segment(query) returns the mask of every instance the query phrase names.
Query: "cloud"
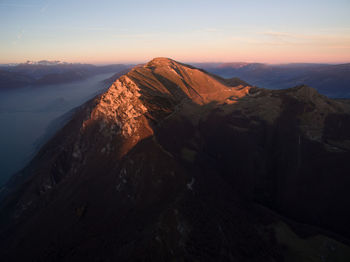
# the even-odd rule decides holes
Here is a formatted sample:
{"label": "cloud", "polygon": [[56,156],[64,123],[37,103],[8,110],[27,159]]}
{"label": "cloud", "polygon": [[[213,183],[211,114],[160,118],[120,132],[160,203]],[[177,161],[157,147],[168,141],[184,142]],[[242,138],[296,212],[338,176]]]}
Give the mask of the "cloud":
{"label": "cloud", "polygon": [[265,37],[270,41],[271,41],[276,44],[296,44],[304,42],[313,38],[308,35],[299,34],[287,33],[288,32],[271,31],[261,32],[260,34]]}
{"label": "cloud", "polygon": [[20,33],[17,34],[17,38],[19,41],[22,37],[24,32],[24,30],[21,30]]}
{"label": "cloud", "polygon": [[334,49],[350,49],[350,44],[348,45],[332,45],[327,48]]}
{"label": "cloud", "polygon": [[[92,27],[76,26],[68,26],[70,27],[64,26],[59,25],[55,26],[39,25],[35,27],[37,28],[44,29],[59,30],[63,30],[84,31],[116,31],[117,29],[110,27],[100,27],[96,26]],[[122,29],[118,29],[118,31],[123,31]]]}
{"label": "cloud", "polygon": [[47,1],[44,5],[44,6],[40,8],[40,12],[43,12],[41,13],[45,12],[49,5],[49,1]]}
{"label": "cloud", "polygon": [[244,36],[233,36],[229,38],[231,39],[229,40],[234,40],[232,41],[248,44],[260,44],[263,42],[257,38]]}
{"label": "cloud", "polygon": [[265,36],[265,40],[272,42],[276,44],[295,45],[306,45],[304,46],[310,45],[326,47],[333,48],[342,48],[346,47],[350,45],[350,34],[345,34],[341,31],[336,31],[335,29],[334,33],[326,33],[328,34],[317,32],[319,33],[301,34],[291,33],[274,31],[270,31],[259,33],[264,36]]}
{"label": "cloud", "polygon": [[102,27],[85,27],[84,29],[91,31],[112,31],[113,29],[114,28]]}
{"label": "cloud", "polygon": [[340,30],[333,30],[335,31],[326,33],[322,31],[313,32],[308,34],[306,33],[300,33],[277,31],[263,31],[247,32],[243,34],[239,34],[229,37],[229,41],[233,41],[235,44],[247,46],[247,45],[258,46],[274,46],[284,48],[296,48],[301,49],[308,48],[318,48],[325,49],[334,50],[338,49],[339,51],[343,50],[343,52],[350,48],[350,34],[347,34]]}
{"label": "cloud", "polygon": [[216,28],[206,28],[202,30],[205,32],[212,33],[214,33],[222,31]]}
{"label": "cloud", "polygon": [[116,36],[117,38],[128,39],[137,39],[146,38],[153,37],[156,35],[152,34],[117,34]]}
{"label": "cloud", "polygon": [[24,30],[21,30],[16,36],[14,41],[12,43],[13,45],[17,45],[18,42],[22,39],[24,32]]}
{"label": "cloud", "polygon": [[267,36],[278,38],[286,37],[290,37],[294,36],[288,33],[282,32],[270,31],[265,32],[261,33]]}
{"label": "cloud", "polygon": [[201,29],[194,30],[193,33],[218,33],[223,31],[217,28],[199,28]]}

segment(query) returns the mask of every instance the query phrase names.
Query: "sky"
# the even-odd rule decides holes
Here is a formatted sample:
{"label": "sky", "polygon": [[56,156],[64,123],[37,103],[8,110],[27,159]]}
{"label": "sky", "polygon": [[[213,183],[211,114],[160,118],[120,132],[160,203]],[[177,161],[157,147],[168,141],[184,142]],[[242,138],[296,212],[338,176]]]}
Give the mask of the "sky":
{"label": "sky", "polygon": [[29,60],[55,60],[98,64],[117,63],[134,63],[145,62],[155,57],[168,57],[184,62],[254,62],[277,63],[304,62],[345,63],[350,61],[350,0],[296,0],[292,1],[276,0],[230,0],[127,0],[121,1],[93,0],[0,0],[0,63],[17,63]]}

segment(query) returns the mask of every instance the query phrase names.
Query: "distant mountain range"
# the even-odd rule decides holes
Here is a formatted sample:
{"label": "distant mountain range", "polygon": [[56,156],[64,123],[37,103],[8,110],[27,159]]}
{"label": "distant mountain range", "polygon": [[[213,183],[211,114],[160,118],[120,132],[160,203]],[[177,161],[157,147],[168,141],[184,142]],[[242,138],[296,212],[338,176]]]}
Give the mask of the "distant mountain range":
{"label": "distant mountain range", "polygon": [[272,65],[257,63],[241,63],[200,63],[195,65],[207,71],[221,76],[226,78],[237,77],[242,79],[255,86],[270,89],[283,89],[292,87],[301,84],[305,84],[314,88],[322,94],[335,98],[350,98],[350,63],[346,64],[333,65],[325,64],[294,64]]}
{"label": "distant mountain range", "polygon": [[28,166],[14,176],[0,192],[0,256],[3,261],[248,261],[264,262],[281,261],[350,261],[350,209],[350,105],[347,100],[335,100],[320,94],[313,88],[303,85],[283,90],[269,90],[250,86],[239,79],[226,79],[166,58],[157,58],[144,65],[135,67],[114,81],[106,92],[87,102],[74,112],[71,119],[40,151]]}
{"label": "distant mountain range", "polygon": [[31,65],[48,65],[46,66],[54,65],[67,64],[65,65],[70,64],[80,64],[78,63],[69,63],[56,60],[52,61],[45,60],[35,61],[31,61],[29,60],[24,63],[24,64]]}
{"label": "distant mountain range", "polygon": [[[292,87],[301,84],[305,84],[314,88],[320,93],[333,98],[350,98],[350,64],[328,65],[330,64],[294,64],[272,65],[257,63],[252,63],[239,62],[235,63],[195,63],[194,65],[216,75],[226,78],[243,80],[252,85],[263,88],[272,89],[283,89]],[[37,86],[44,85],[64,83],[85,79],[96,74],[113,72],[117,74],[109,80],[111,84],[117,77],[131,69],[132,65],[117,64],[102,66],[97,66],[89,64],[73,64],[57,61],[48,61],[44,60],[36,62],[28,61],[25,63],[14,65],[0,65],[0,89],[8,88],[14,88],[29,85]]]}
{"label": "distant mountain range", "polygon": [[88,64],[70,64],[57,61],[49,62],[51,61],[41,61],[37,62],[29,62],[12,66],[6,65],[0,66],[0,89],[8,89],[30,85],[36,86],[65,83],[85,79],[94,75],[104,73],[116,73],[125,70],[130,69],[131,65],[118,64],[99,66]]}

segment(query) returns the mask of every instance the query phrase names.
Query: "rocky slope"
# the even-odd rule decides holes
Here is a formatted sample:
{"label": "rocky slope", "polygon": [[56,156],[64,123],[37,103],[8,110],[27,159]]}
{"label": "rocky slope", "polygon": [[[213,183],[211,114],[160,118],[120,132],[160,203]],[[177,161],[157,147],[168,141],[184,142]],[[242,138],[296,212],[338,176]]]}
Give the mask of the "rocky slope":
{"label": "rocky slope", "polygon": [[136,67],[115,81],[107,92],[85,104],[65,127],[43,148],[29,166],[15,176],[2,191],[0,230],[1,257],[8,261],[17,261],[25,258],[37,261],[281,261],[336,261],[347,261],[350,255],[347,239],[350,235],[348,223],[350,219],[349,205],[350,169],[350,105],[341,101],[335,101],[321,95],[315,90],[306,86],[274,91],[251,87],[245,84],[233,86],[229,83],[246,83],[236,80],[231,82],[200,70],[165,58],[157,58],[142,66]]}

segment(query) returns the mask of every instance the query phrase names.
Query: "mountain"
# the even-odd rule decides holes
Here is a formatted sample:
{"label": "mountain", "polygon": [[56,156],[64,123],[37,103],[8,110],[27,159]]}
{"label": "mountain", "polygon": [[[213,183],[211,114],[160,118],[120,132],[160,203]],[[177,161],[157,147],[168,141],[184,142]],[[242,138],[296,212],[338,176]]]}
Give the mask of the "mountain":
{"label": "mountain", "polygon": [[87,64],[71,64],[54,61],[52,62],[43,60],[35,63],[33,62],[29,62],[12,66],[5,66],[1,67],[0,76],[0,89],[9,89],[27,85],[40,86],[45,85],[66,83],[85,79],[97,74],[125,71],[132,69],[130,65],[117,64],[113,65],[98,66]]}
{"label": "mountain", "polygon": [[273,89],[283,89],[302,84],[308,85],[314,88],[322,94],[335,98],[350,98],[350,64],[329,65],[327,64],[297,64],[271,65],[255,63],[201,63],[203,64],[195,64],[211,73],[217,74],[223,77],[236,77],[241,78],[254,85],[259,87]]}
{"label": "mountain", "polygon": [[105,93],[89,101],[76,111],[70,122],[49,141],[27,167],[13,177],[1,191],[0,214],[0,256],[5,261],[231,261],[348,261],[350,257],[349,237],[350,203],[349,189],[350,157],[350,103],[346,100],[332,100],[318,93],[315,89],[302,85],[284,90],[270,90],[243,85],[229,85],[230,81],[167,58],[157,58],[142,66],[138,66],[116,80]]}
{"label": "mountain", "polygon": [[19,87],[25,86],[31,84],[34,80],[34,79],[25,75],[19,73],[4,71],[6,70],[0,70],[0,87],[3,87],[10,86],[14,88]]}

